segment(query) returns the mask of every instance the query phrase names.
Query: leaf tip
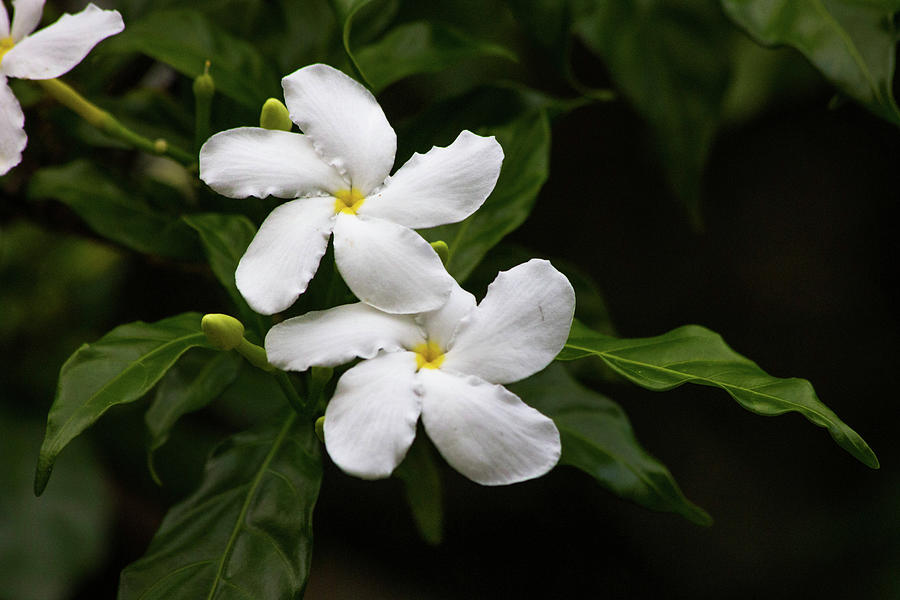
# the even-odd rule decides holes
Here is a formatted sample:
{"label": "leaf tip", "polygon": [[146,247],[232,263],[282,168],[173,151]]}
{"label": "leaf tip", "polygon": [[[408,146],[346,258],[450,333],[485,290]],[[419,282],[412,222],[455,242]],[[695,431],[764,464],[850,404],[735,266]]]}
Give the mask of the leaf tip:
{"label": "leaf tip", "polygon": [[867,452],[861,458],[862,462],[867,466],[874,470],[880,469],[880,462],[876,455],[869,447],[866,448]]}
{"label": "leaf tip", "polygon": [[708,512],[696,505],[692,505],[689,510],[684,513],[684,515],[688,520],[697,525],[705,527],[711,527],[714,523],[714,519]]}
{"label": "leaf tip", "polygon": [[42,454],[41,455],[38,460],[38,464],[35,473],[33,490],[36,497],[40,497],[44,492],[49,480],[53,467],[53,459]]}
{"label": "leaf tip", "polygon": [[155,449],[148,450],[147,459],[147,464],[148,470],[153,481],[157,486],[162,487],[162,482],[155,467],[154,459],[155,453]]}

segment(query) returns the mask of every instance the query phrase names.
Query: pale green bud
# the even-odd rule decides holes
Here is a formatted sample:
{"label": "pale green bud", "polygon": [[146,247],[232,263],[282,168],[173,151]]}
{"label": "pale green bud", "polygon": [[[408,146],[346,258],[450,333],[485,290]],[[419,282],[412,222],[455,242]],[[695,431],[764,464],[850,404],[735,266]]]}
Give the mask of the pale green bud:
{"label": "pale green bud", "polygon": [[243,341],[244,327],[240,321],[228,315],[220,314],[207,314],[202,318],[201,325],[202,329],[210,343],[215,347],[222,350],[231,350],[238,347]]}
{"label": "pale green bud", "polygon": [[430,244],[435,251],[439,256],[442,261],[445,265],[449,257],[449,248],[446,242],[439,240]]}
{"label": "pale green bud", "polygon": [[211,64],[209,60],[206,60],[204,67],[204,72],[195,78],[193,84],[193,90],[195,97],[199,100],[205,100],[207,103],[211,99],[215,91],[215,84],[213,78],[209,73],[209,69]]}
{"label": "pale green bud", "polygon": [[287,108],[281,101],[275,98],[269,98],[263,105],[260,115],[260,126],[265,129],[274,130],[290,131],[293,125]]}
{"label": "pale green bud", "polygon": [[321,416],[316,420],[315,425],[315,430],[316,434],[320,441],[320,442],[325,443],[325,439],[324,428],[325,417]]}

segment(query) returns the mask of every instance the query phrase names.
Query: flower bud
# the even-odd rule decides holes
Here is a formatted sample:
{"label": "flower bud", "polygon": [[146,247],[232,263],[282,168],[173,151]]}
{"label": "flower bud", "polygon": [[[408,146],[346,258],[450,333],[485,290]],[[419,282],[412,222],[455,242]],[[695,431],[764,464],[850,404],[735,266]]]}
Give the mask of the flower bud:
{"label": "flower bud", "polygon": [[315,430],[316,434],[320,441],[320,442],[325,443],[325,439],[324,428],[325,417],[321,416],[316,420],[315,425]]}
{"label": "flower bud", "polygon": [[274,130],[290,131],[293,125],[287,108],[281,101],[275,98],[269,98],[263,105],[260,116],[260,126],[265,129]]}
{"label": "flower bud", "polygon": [[195,97],[198,101],[202,100],[208,103],[214,95],[215,89],[215,84],[213,78],[209,73],[209,69],[211,64],[209,60],[206,60],[204,67],[204,72],[195,78],[193,84],[193,90]]}
{"label": "flower bud", "polygon": [[430,244],[435,251],[439,256],[442,261],[445,265],[449,257],[449,248],[447,244],[442,240],[438,240]]}
{"label": "flower bud", "polygon": [[195,98],[195,150],[199,150],[203,143],[209,136],[211,108],[212,101],[215,91],[215,84],[213,78],[209,73],[210,65],[210,61],[206,60],[204,67],[204,72],[195,78],[193,84],[193,90]]}
{"label": "flower bud", "polygon": [[241,322],[233,317],[222,314],[207,314],[202,318],[201,325],[202,329],[210,343],[215,347],[221,350],[231,350],[239,346],[243,342],[244,327]]}

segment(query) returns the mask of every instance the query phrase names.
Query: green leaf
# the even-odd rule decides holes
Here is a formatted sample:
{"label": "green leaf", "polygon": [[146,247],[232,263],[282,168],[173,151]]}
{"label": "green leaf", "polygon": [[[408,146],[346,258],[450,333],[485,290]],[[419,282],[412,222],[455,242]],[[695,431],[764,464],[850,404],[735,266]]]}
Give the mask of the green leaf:
{"label": "green leaf", "polygon": [[63,460],[63,467],[52,489],[38,500],[33,496],[31,482],[31,470],[41,431],[41,424],[37,421],[17,419],[0,414],[0,543],[0,597],[18,600],[61,600],[74,597],[79,582],[103,563],[108,531],[112,515],[112,504],[102,470],[95,457],[84,445],[76,444]]}
{"label": "green leaf", "polygon": [[517,61],[516,56],[509,50],[501,46],[472,38],[455,29],[423,21],[418,21],[397,26],[378,41],[359,50],[356,54],[356,59],[369,82],[374,93],[378,93],[393,83],[411,75],[438,72],[468,58],[491,56]]}
{"label": "green leaf", "polygon": [[165,375],[158,386],[152,403],[145,416],[145,422],[149,433],[148,450],[148,466],[155,481],[161,483],[153,462],[155,452],[168,440],[171,430],[179,419],[187,413],[199,410],[220,396],[229,385],[236,379],[242,363],[241,357],[235,352],[201,352],[197,350],[197,354],[191,353],[185,356],[172,368]]}
{"label": "green leaf", "polygon": [[506,235],[523,223],[530,213],[539,192],[547,178],[549,171],[550,129],[546,114],[542,111],[525,114],[509,124],[480,132],[485,135],[495,135],[503,148],[505,156],[497,185],[480,209],[462,222],[429,229],[421,232],[428,241],[444,240],[449,246],[449,257],[445,265],[449,273],[462,282],[479,263],[486,253]]}
{"label": "green leaf", "polygon": [[701,179],[716,130],[728,83],[729,71],[729,28],[714,0],[610,0],[594,3],[594,9],[576,18],[575,31],[588,46],[603,58],[616,85],[652,127],[670,184],[697,228],[701,225],[700,203]]}
{"label": "green leaf", "polygon": [[30,198],[51,198],[63,202],[79,215],[98,234],[136,251],[170,258],[191,259],[199,256],[199,249],[193,232],[178,217],[161,212],[151,207],[131,190],[126,190],[98,168],[85,160],[78,160],[63,166],[42,168],[35,173],[29,185],[28,194]]}
{"label": "green leaf", "polygon": [[710,525],[713,521],[706,511],[692,503],[684,496],[668,469],[643,449],[637,440],[627,417],[619,405],[606,397],[582,386],[560,365],[552,365],[543,371],[509,387],[527,403],[553,419],[560,432],[562,447],[561,463],[573,466],[591,475],[602,485],[617,495],[651,509],[679,514],[698,525]]}
{"label": "green leaf", "polygon": [[312,546],[312,513],[318,495],[322,473],[319,445],[311,423],[297,423],[297,414],[283,418],[260,430],[238,434],[224,443],[209,460],[204,478],[198,490],[187,499],[170,510],[151,543],[146,555],[122,571],[118,600],[180,600],[243,598],[301,598],[308,577]]}
{"label": "green leaf", "polygon": [[256,228],[250,220],[241,215],[210,213],[189,215],[183,218],[186,223],[198,233],[213,273],[223,286],[235,304],[242,319],[247,326],[253,327],[260,336],[264,335],[267,329],[267,323],[263,318],[250,308],[236,287],[235,278],[235,271],[240,260],[256,233]]}
{"label": "green leaf", "polygon": [[251,44],[230,34],[214,25],[201,13],[190,9],[159,10],[134,23],[129,23],[124,32],[109,41],[110,49],[116,52],[141,52],[172,67],[184,75],[192,79],[201,74],[206,60],[211,60],[210,73],[213,77],[217,91],[256,111],[268,97],[280,97],[281,91],[278,85],[279,77]]}
{"label": "green leaf", "polygon": [[844,93],[855,99],[877,115],[896,125],[900,125],[900,111],[892,94],[897,36],[893,16],[900,8],[900,4],[894,0],[722,0],[722,5],[727,15],[759,42],[766,45],[788,45],[798,50],[835,85]]}
{"label": "green leaf", "polygon": [[614,370],[636,384],[654,391],[665,391],[687,383],[721,388],[728,392],[740,405],[754,413],[766,416],[779,415],[788,412],[798,412],[815,425],[826,428],[836,443],[870,468],[879,468],[878,459],[865,441],[819,400],[812,386],[807,380],[795,378],[783,379],[770,376],[752,361],[734,352],[719,335],[701,326],[687,325],[653,338],[618,339],[595,332],[577,322],[573,326],[567,342],[557,359],[570,360],[593,355],[599,357]]}
{"label": "green leaf", "polygon": [[442,487],[435,453],[424,433],[420,431],[403,461],[393,473],[403,482],[406,498],[411,510],[417,528],[424,541],[432,545],[440,544],[443,536],[443,518]]}
{"label": "green leaf", "polygon": [[373,0],[333,0],[331,2],[339,22],[341,33],[341,37],[344,50],[356,74],[367,87],[371,88],[371,84],[367,79],[350,47],[350,40],[354,17],[367,5]]}
{"label": "green leaf", "polygon": [[35,476],[34,489],[37,496],[42,493],[48,481],[56,458],[65,446],[104,414],[112,406],[137,400],[151,389],[184,352],[193,347],[209,347],[200,326],[201,314],[185,313],[153,323],[135,322],[117,327],[96,342],[82,345],[62,366],[55,398],[49,412],[45,436],[41,447]]}

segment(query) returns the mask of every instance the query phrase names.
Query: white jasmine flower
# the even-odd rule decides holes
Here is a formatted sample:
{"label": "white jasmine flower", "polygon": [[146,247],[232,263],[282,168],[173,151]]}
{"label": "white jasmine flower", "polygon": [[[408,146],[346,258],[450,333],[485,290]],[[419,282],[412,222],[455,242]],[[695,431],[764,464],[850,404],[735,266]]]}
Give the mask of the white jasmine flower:
{"label": "white jasmine flower", "polygon": [[325,444],[334,462],[347,473],[369,479],[388,477],[402,460],[414,438],[419,417],[432,441],[448,463],[471,480],[484,485],[508,484],[540,476],[554,467],[560,455],[560,436],[552,420],[527,405],[501,385],[527,377],[548,365],[563,347],[571,325],[575,303],[574,291],[567,279],[545,260],[533,260],[499,274],[478,306],[470,293],[455,285],[448,302],[439,310],[417,315],[391,315],[357,302],[287,320],[271,328],[265,341],[269,362],[283,369],[302,371],[313,365],[335,366],[360,356],[364,360],[347,371],[339,381],[325,414]]}
{"label": "white jasmine flower", "polygon": [[200,150],[200,177],[215,191],[232,198],[273,196],[293,200],[281,205],[266,218],[236,270],[236,285],[253,310],[268,315],[287,309],[306,288],[317,269],[333,232],[336,266],[350,289],[362,301],[389,313],[412,313],[439,308],[446,300],[454,283],[430,245],[412,230],[460,221],[478,209],[492,190],[499,174],[504,152],[495,139],[463,131],[450,146],[415,155],[392,176],[388,177],[396,153],[396,135],[372,94],[353,79],[327,65],[315,64],[299,70],[281,80],[291,119],[304,134],[245,126],[215,134]]}
{"label": "white jasmine flower", "polygon": [[123,30],[124,26],[120,13],[114,10],[103,10],[92,4],[77,14],[65,14],[55,23],[32,34],[40,21],[45,0],[13,0],[14,14],[11,25],[4,4],[0,1],[0,175],[4,174],[21,161],[21,154],[28,142],[24,129],[24,115],[20,105],[7,84],[7,77],[39,80],[59,77],[81,62],[91,49],[102,40]]}

